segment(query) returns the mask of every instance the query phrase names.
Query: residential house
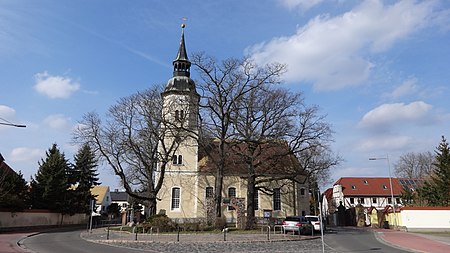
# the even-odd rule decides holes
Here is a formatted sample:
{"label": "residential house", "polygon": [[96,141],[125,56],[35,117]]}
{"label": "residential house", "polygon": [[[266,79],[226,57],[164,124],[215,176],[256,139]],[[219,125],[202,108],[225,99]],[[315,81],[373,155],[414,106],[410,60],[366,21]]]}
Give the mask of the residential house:
{"label": "residential house", "polygon": [[110,193],[109,186],[106,186],[98,185],[91,188],[91,194],[96,197],[95,198],[95,206],[93,214],[95,216],[104,215],[102,214],[107,214],[107,210],[108,206],[112,203],[111,201],[111,197]]}
{"label": "residential house", "polygon": [[[395,203],[396,206],[404,206],[401,197],[405,188],[407,188],[414,191],[423,184],[423,180],[421,179],[400,178],[378,177],[342,177],[333,185],[332,192],[332,205],[336,208],[341,204],[346,208],[354,207],[357,205],[361,205],[364,207],[373,207],[377,209],[382,209]],[[392,192],[391,189],[391,181],[392,183]]]}
{"label": "residential house", "polygon": [[120,209],[120,212],[126,212],[130,205],[129,200],[129,194],[124,191],[120,191],[117,189],[114,190],[116,191],[111,191],[110,193],[111,199],[111,203],[117,203]]}
{"label": "residential house", "polygon": [[[165,213],[168,217],[182,221],[188,219],[207,218],[214,214],[215,170],[212,160],[217,153],[218,144],[216,140],[211,140],[209,145],[199,145],[197,139],[199,131],[198,126],[199,101],[200,96],[197,92],[195,83],[190,77],[190,69],[191,63],[188,58],[185,45],[184,32],[183,27],[180,45],[177,56],[173,63],[173,76],[168,82],[161,95],[163,100],[163,109],[162,114],[165,118],[166,122],[170,122],[166,128],[177,134],[167,134],[164,141],[165,147],[176,141],[179,145],[172,157],[172,161],[165,169],[165,182],[158,195],[157,207],[160,213]],[[267,180],[257,192],[255,198],[256,216],[261,218],[270,216],[280,218],[290,215],[309,214],[309,190],[306,184],[300,184],[287,180]],[[229,148],[225,166],[222,193],[224,201],[222,208],[223,215],[229,221],[235,221],[244,214],[247,201],[247,179],[248,173],[246,165],[237,154],[237,150]],[[290,172],[298,165],[298,161],[293,155],[283,155],[280,159],[258,160],[264,164],[255,172],[267,176]],[[274,152],[284,151],[288,146],[281,142],[271,142],[255,147],[261,150],[261,159],[268,158]],[[246,149],[246,145],[240,146],[236,145],[235,148]],[[180,131],[185,131],[185,135],[180,136]],[[300,179],[302,175],[297,175]]]}

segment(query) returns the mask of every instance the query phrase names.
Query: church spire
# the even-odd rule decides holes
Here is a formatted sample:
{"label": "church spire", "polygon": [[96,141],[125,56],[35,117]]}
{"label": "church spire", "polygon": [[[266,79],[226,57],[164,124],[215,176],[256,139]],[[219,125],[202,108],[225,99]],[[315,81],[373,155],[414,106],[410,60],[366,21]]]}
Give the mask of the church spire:
{"label": "church spire", "polygon": [[176,59],[173,62],[173,68],[174,66],[173,75],[174,77],[179,76],[183,76],[190,77],[190,69],[191,63],[188,58],[185,44],[184,33],[185,24],[182,24],[181,29],[182,27],[182,32],[180,44]]}
{"label": "church spire", "polygon": [[178,94],[188,92],[194,94],[198,96],[196,90],[195,83],[190,77],[190,71],[191,63],[188,58],[187,53],[185,42],[184,33],[185,24],[182,24],[181,28],[182,28],[181,38],[179,47],[177,55],[175,60],[173,60],[173,78],[169,79],[162,95],[164,96],[170,94],[174,94],[174,93]]}

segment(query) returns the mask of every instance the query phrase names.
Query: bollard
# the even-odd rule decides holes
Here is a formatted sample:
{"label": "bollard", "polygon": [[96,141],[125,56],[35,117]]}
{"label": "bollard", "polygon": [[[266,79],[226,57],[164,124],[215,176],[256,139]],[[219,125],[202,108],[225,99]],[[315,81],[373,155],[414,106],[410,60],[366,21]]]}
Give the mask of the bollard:
{"label": "bollard", "polygon": [[137,242],[138,233],[138,229],[136,225],[135,230],[135,239]]}
{"label": "bollard", "polygon": [[228,229],[229,228],[224,227],[223,231],[222,231],[224,235],[224,241],[226,241],[226,236]]}
{"label": "bollard", "polygon": [[181,228],[177,227],[177,242],[179,242],[180,236],[180,229]]}
{"label": "bollard", "polygon": [[267,240],[270,241],[270,226],[268,226],[267,233]]}
{"label": "bollard", "polygon": [[107,240],[109,240],[110,228],[108,223],[107,232]]}

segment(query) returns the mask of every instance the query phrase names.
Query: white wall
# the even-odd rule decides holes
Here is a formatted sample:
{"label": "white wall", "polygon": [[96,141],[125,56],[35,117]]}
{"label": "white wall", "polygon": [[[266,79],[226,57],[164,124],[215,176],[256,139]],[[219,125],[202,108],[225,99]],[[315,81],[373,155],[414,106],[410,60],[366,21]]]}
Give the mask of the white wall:
{"label": "white wall", "polygon": [[401,215],[400,217],[401,221],[400,225],[404,227],[409,231],[450,231],[450,208],[447,210],[401,210]]}

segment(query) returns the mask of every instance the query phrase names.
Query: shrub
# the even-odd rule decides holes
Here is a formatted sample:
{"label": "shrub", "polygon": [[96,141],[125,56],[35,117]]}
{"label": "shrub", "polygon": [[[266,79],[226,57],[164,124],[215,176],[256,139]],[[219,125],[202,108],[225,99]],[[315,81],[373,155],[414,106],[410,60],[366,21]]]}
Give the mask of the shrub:
{"label": "shrub", "polygon": [[146,231],[152,227],[155,229],[155,228],[159,229],[160,232],[168,232],[175,231],[177,228],[178,224],[174,222],[164,214],[158,214],[148,218],[143,224],[143,226]]}
{"label": "shrub", "polygon": [[211,226],[208,226],[205,219],[185,219],[183,223],[179,224],[181,230],[184,231],[207,231],[215,229]]}

